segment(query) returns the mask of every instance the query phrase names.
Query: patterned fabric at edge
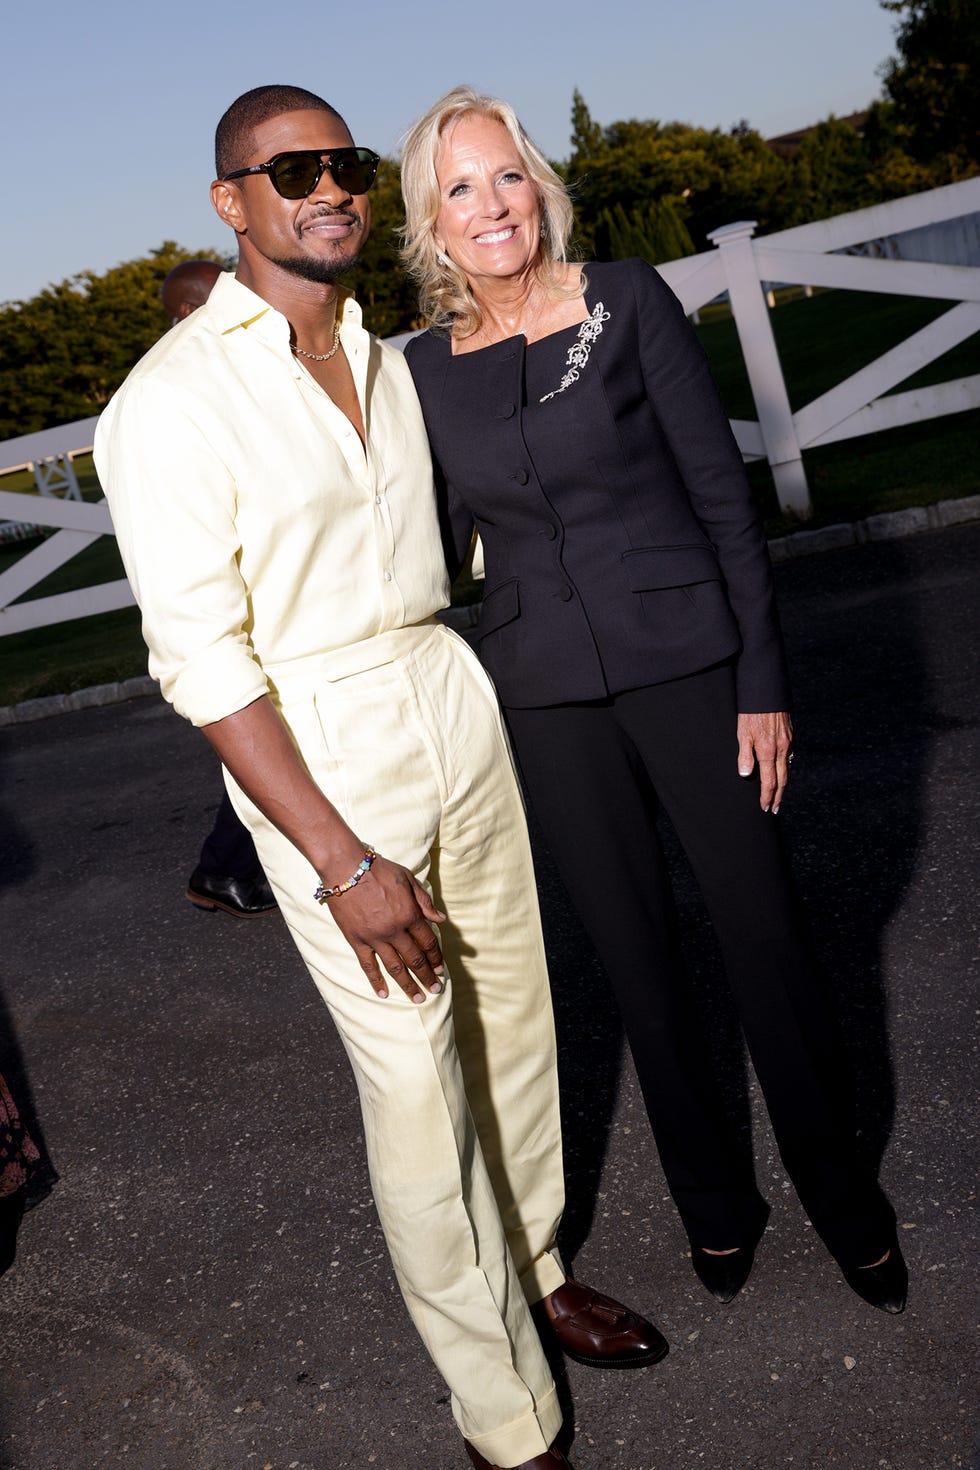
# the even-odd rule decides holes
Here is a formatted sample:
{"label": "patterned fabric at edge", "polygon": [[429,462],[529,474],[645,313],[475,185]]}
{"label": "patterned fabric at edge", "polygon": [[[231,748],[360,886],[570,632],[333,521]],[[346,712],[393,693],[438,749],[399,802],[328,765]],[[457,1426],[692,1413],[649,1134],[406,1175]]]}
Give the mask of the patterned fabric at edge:
{"label": "patterned fabric at edge", "polygon": [[2,1075],[0,1075],[0,1198],[10,1195],[26,1185],[30,1177],[40,1164],[40,1155],[32,1139],[21,1121],[15,1104]]}

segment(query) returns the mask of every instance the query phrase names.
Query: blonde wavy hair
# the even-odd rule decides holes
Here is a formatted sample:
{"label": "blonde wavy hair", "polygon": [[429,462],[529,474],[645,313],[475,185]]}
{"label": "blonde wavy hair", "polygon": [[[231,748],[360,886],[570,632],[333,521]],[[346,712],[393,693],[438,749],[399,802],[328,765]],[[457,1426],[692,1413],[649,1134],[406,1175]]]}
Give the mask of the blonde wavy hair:
{"label": "blonde wavy hair", "polygon": [[523,128],[512,107],[500,99],[480,94],[468,86],[458,86],[444,95],[412,126],[404,141],[401,159],[401,184],[406,213],[401,253],[405,266],[419,288],[420,311],[428,325],[446,330],[460,339],[472,335],[481,325],[481,313],[462,270],[438,251],[433,234],[441,203],[436,170],[446,132],[459,120],[472,114],[500,123],[510,133],[525,172],[537,190],[543,226],[537,275],[545,288],[556,295],[571,298],[583,293],[584,282],[568,288],[562,281],[563,267],[569,262],[568,245],[573,223],[573,209],[568,189]]}

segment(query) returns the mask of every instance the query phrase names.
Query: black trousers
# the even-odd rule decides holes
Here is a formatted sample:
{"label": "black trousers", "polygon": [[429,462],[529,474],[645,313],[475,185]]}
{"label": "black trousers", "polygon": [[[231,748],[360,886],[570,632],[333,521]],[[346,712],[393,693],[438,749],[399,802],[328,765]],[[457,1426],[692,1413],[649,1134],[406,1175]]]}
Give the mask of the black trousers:
{"label": "black trousers", "polygon": [[262,876],[262,870],[251,834],[237,816],[226,792],[223,792],[216,814],[213,827],[202,845],[199,861],[199,868],[208,874],[247,881]]}
{"label": "black trousers", "polygon": [[774,816],[761,812],[757,779],[738,776],[734,678],[729,665],[586,704],[506,711],[516,754],[532,804],[569,892],[605,968],[618,1001],[666,1179],[692,1244],[718,1250],[756,1242],[768,1213],[744,1154],[734,1146],[678,941],[676,911],[655,820],[662,804],[691,863],[718,938],[728,979],[784,1164],[811,1222],[835,1257],[846,1266],[868,1265],[884,1254],[894,1229],[894,1215],[856,1149],[851,1075],[839,1028],[816,963]]}

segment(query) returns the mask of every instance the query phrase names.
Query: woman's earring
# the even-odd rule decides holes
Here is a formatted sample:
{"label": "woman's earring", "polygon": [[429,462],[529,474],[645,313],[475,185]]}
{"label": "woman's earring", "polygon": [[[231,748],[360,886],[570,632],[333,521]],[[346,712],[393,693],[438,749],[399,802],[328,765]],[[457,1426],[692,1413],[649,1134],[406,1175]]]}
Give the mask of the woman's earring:
{"label": "woman's earring", "polygon": [[449,259],[442,250],[437,250],[436,257],[438,263],[443,266],[449,266],[451,263]]}

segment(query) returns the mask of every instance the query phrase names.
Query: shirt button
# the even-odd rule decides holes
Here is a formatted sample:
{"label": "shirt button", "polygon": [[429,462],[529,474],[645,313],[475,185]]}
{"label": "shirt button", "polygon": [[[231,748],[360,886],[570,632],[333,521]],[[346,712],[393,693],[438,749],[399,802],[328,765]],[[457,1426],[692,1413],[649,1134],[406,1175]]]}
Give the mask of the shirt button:
{"label": "shirt button", "polygon": [[379,493],[374,497],[375,501],[375,504],[380,506],[382,503],[382,497]]}
{"label": "shirt button", "polygon": [[384,573],[384,581],[389,584],[392,580],[392,574],[389,570]]}
{"label": "shirt button", "polygon": [[529,472],[523,467],[516,470],[514,477],[518,484],[525,485],[529,482]]}

